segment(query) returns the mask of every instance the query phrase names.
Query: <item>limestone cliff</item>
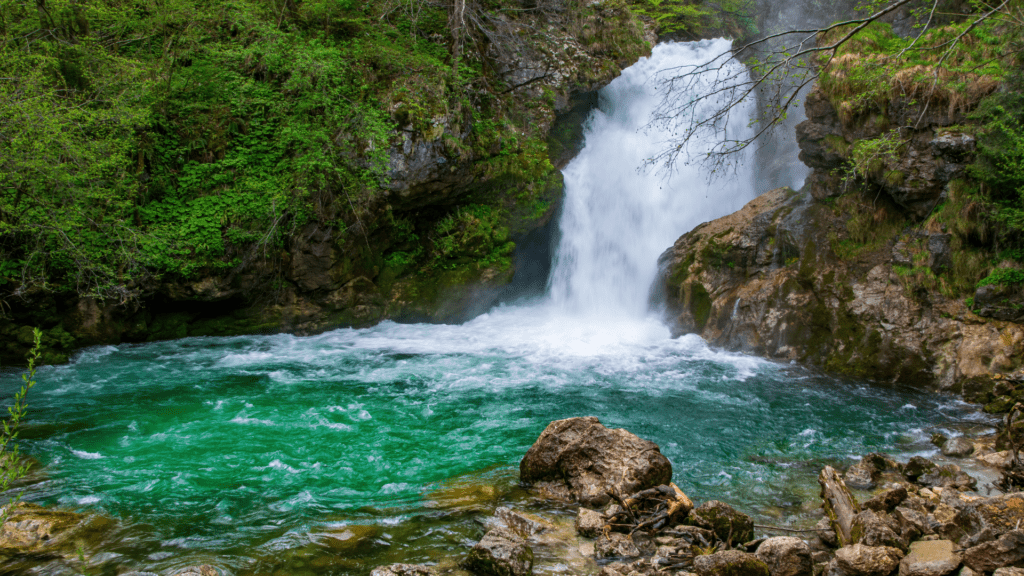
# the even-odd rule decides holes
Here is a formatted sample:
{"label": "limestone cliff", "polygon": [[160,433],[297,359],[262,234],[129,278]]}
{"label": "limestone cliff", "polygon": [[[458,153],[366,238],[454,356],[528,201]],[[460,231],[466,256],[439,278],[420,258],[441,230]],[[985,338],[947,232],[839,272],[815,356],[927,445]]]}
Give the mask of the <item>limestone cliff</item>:
{"label": "limestone cliff", "polygon": [[920,384],[947,391],[959,392],[967,379],[1018,369],[1024,357],[1024,328],[1020,324],[985,319],[971,312],[962,302],[933,293],[925,300],[912,293],[894,268],[891,243],[853,259],[840,259],[831,247],[835,237],[846,228],[845,218],[830,206],[816,201],[809,193],[780,188],[757,197],[738,212],[702,225],[680,238],[664,256],[668,302],[676,333],[697,333],[714,345],[782,360],[794,360],[835,372],[864,378]]}
{"label": "limestone cliff", "polygon": [[[860,118],[857,122],[844,121],[824,94],[816,88],[806,100],[808,120],[797,127],[802,160],[814,169],[802,192],[782,188],[761,195],[738,212],[700,226],[682,237],[662,257],[668,308],[676,333],[697,333],[714,345],[783,360],[793,360],[861,378],[918,384],[987,401],[993,378],[1019,369],[1024,363],[1024,328],[1014,306],[982,303],[1000,300],[991,287],[976,288],[975,254],[963,247],[957,222],[945,222],[936,206],[956,205],[966,163],[974,152],[974,138],[950,127],[964,117],[953,113],[934,113],[899,143],[901,153],[884,156],[870,173],[852,174],[850,149],[858,142],[885,134],[887,120]],[[889,112],[920,119],[921,110],[893,105]]]}

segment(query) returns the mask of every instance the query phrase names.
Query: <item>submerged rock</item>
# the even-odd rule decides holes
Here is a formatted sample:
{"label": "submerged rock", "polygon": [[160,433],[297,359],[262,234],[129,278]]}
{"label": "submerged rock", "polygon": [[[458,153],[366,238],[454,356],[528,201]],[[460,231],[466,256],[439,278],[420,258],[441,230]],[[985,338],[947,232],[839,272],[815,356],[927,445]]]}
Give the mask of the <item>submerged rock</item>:
{"label": "submerged rock", "polygon": [[174,576],[222,576],[219,570],[213,566],[206,564],[202,565],[192,566],[183,569],[175,573]]}
{"label": "submerged rock", "polygon": [[567,497],[590,507],[599,507],[610,502],[609,492],[623,496],[642,490],[671,482],[672,466],[655,443],[640,438],[623,429],[609,429],[602,425],[596,417],[580,417],[551,422],[520,462],[520,477],[522,482],[533,485],[552,495]]}
{"label": "submerged rock", "polygon": [[532,574],[533,560],[533,553],[523,538],[508,529],[499,528],[490,531],[473,547],[463,564],[468,570],[483,576],[526,576]]}
{"label": "submerged rock", "polygon": [[391,564],[393,565],[381,566],[376,568],[371,571],[370,576],[431,576],[433,572],[432,568],[424,565],[410,564]]}

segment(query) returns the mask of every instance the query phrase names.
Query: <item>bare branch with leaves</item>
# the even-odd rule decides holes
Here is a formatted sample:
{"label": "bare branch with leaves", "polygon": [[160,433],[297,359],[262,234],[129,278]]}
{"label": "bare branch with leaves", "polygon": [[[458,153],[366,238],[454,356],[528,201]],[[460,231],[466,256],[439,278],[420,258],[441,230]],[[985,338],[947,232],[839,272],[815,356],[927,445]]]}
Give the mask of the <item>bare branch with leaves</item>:
{"label": "bare branch with leaves", "polygon": [[[701,162],[712,174],[721,172],[735,161],[737,153],[755,144],[781,124],[794,105],[798,105],[800,93],[829,74],[836,74],[838,58],[848,47],[860,41],[869,27],[900,10],[910,10],[913,0],[895,0],[883,5],[868,5],[871,14],[861,18],[849,19],[821,27],[789,30],[767,35],[714,57],[705,63],[662,71],[655,81],[665,96],[649,122],[651,127],[669,128],[675,136],[667,142],[662,152],[647,160],[647,165],[669,171],[678,163]],[[944,64],[956,55],[966,38],[983,23],[1000,18],[1019,35],[1020,12],[1010,0],[994,6],[985,5],[980,15],[963,14],[952,38],[929,38],[929,32],[934,31],[939,1],[934,1],[912,12],[919,22],[920,32],[897,52],[857,65],[885,67],[894,72],[913,67],[915,86],[921,86],[921,66],[912,67],[911,58],[921,59],[921,53],[933,53],[926,71],[932,84],[917,95],[925,103],[917,124],[932,102],[942,97],[940,84],[951,76],[942,72]],[[730,118],[739,111],[742,104],[757,97],[762,111],[760,119],[748,119],[757,129],[733,139],[726,131]],[[714,137],[716,141],[711,150],[693,158],[690,153],[691,144]],[[746,61],[746,68],[735,65],[737,60]]]}

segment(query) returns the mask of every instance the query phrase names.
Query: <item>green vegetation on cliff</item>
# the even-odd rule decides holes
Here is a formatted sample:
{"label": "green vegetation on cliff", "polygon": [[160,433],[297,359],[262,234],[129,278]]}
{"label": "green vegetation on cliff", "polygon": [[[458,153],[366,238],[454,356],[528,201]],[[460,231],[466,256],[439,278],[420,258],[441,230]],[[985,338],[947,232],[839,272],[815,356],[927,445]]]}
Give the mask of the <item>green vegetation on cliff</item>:
{"label": "green vegetation on cliff", "polygon": [[[929,264],[929,250],[923,237],[903,236],[900,247],[908,261],[896,267],[905,285],[913,291],[939,290],[948,297],[968,297],[985,284],[1015,284],[1017,270],[1024,264],[1024,122],[1024,99],[1020,95],[1021,2],[1013,1],[995,10],[988,6],[965,3],[954,11],[962,15],[940,14],[946,21],[901,37],[887,23],[872,22],[832,52],[818,56],[824,67],[819,77],[819,86],[836,110],[847,133],[864,135],[858,139],[834,137],[825,143],[830,151],[846,159],[846,184],[863,183],[869,200],[840,199],[836,207],[851,214],[849,238],[832,243],[838,255],[850,259],[865,249],[877,249],[910,226],[927,234],[950,234],[950,262],[946,267]],[[922,154],[953,154],[947,161],[966,164],[922,214],[876,201],[881,190],[894,193],[898,203],[914,197],[929,197],[925,187],[938,176],[919,173],[928,166],[915,158]],[[954,152],[944,152],[927,142],[935,137],[968,143]],[[819,38],[819,46],[835,43],[854,28],[850,25],[829,31]],[[923,24],[929,13],[917,13]]]}
{"label": "green vegetation on cliff", "polygon": [[[122,301],[136,298],[150,279],[203,277],[277,258],[291,236],[309,222],[344,235],[352,226],[376,228],[369,207],[389,185],[389,153],[403,129],[429,141],[441,138],[452,161],[483,159],[489,176],[517,179],[512,203],[496,197],[481,199],[504,210],[508,222],[517,208],[534,215],[547,207],[539,193],[554,170],[546,156],[545,134],[531,131],[535,114],[511,92],[517,87],[495,72],[486,47],[465,51],[456,70],[452,65],[447,14],[444,5],[426,2],[353,2],[349,0],[221,0],[196,3],[173,0],[1,0],[0,5],[0,292],[69,292]],[[617,22],[616,38],[589,38],[607,58],[633,59],[646,49],[639,23],[624,4],[617,12],[572,1],[558,4],[569,26],[585,28],[588,17]],[[474,34],[484,36],[489,22],[518,18],[519,4],[493,1],[471,5],[471,15],[486,20]],[[581,70],[580,79],[603,77],[607,70]]]}

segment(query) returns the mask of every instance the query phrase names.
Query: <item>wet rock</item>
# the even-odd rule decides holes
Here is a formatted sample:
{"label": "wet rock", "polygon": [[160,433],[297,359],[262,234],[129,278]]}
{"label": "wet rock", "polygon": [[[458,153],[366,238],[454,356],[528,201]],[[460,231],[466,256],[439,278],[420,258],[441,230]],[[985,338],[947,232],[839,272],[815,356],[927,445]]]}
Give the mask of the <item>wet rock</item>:
{"label": "wet rock", "polygon": [[548,426],[520,462],[520,479],[529,484],[553,486],[555,491],[561,488],[572,498],[587,506],[598,507],[610,502],[609,492],[625,495],[670,482],[672,473],[671,465],[653,442],[643,440],[623,429],[609,429],[603,426],[595,416],[554,421]]}
{"label": "wet rock", "polygon": [[889,547],[873,547],[860,544],[856,544],[849,546],[845,546],[837,550],[835,557],[829,564],[825,572],[831,576],[886,576],[896,570],[905,554],[901,550]]}
{"label": "wet rock", "polygon": [[748,516],[736,510],[726,503],[713,500],[702,504],[693,510],[687,520],[691,524],[713,531],[721,541],[735,544],[750,541],[754,536],[754,529],[753,520]]}
{"label": "wet rock", "polygon": [[612,558],[616,557],[627,558],[631,558],[640,556],[641,552],[637,545],[629,535],[618,533],[608,533],[610,534],[600,536],[595,545],[595,550],[597,558]]}
{"label": "wet rock", "polygon": [[960,490],[973,490],[977,484],[977,480],[961,470],[960,467],[954,464],[948,464],[941,466],[936,466],[917,478],[916,483],[929,487],[954,487]]}
{"label": "wet rock", "polygon": [[550,523],[537,517],[524,513],[512,510],[506,507],[499,507],[495,512],[494,517],[502,524],[521,536],[525,538],[552,530],[554,526]]}
{"label": "wet rock", "polygon": [[956,570],[960,565],[961,560],[959,554],[954,551],[956,546],[950,540],[917,541],[911,544],[909,552],[900,563],[899,576],[945,576]]}
{"label": "wet rock", "polygon": [[903,470],[904,476],[911,482],[916,482],[920,476],[935,470],[936,465],[931,461],[919,456],[915,456],[910,459],[908,463],[904,466]]}
{"label": "wet rock", "polygon": [[881,493],[864,502],[862,506],[867,509],[886,513],[891,512],[907,498],[908,494],[906,487],[900,485]]}
{"label": "wet rock", "polygon": [[1024,322],[1024,293],[1018,287],[992,284],[978,288],[974,294],[975,311],[978,315],[995,319],[1019,323]]}
{"label": "wet rock", "polygon": [[971,455],[975,449],[973,443],[962,437],[954,437],[956,438],[951,438],[942,444],[941,450],[944,455],[951,457],[965,457]]}
{"label": "wet rock", "polygon": [[220,576],[220,571],[213,566],[205,564],[204,565],[192,566],[183,569],[175,573],[174,576]]}
{"label": "wet rock", "polygon": [[833,548],[838,547],[838,542],[835,530],[832,527],[832,525],[828,518],[821,518],[815,526],[817,537],[826,546]]}
{"label": "wet rock", "polygon": [[995,452],[979,456],[976,459],[986,465],[989,466],[1001,469],[1005,469],[1010,466],[1012,459],[1012,453],[1008,450],[1002,450],[1004,451]]}
{"label": "wet rock", "polygon": [[734,550],[728,550],[706,555],[699,555],[694,558],[694,572],[700,576],[769,576],[769,569],[766,563],[753,554]]}
{"label": "wet rock", "polygon": [[946,270],[952,266],[951,234],[933,234],[928,237],[927,249],[929,253],[928,266],[934,273],[938,274]]}
{"label": "wet rock", "polygon": [[695,545],[707,548],[712,545],[716,538],[715,533],[710,530],[696,526],[679,525],[665,532],[680,540],[684,541],[689,545]]}
{"label": "wet rock", "polygon": [[381,566],[372,570],[370,576],[431,576],[433,573],[431,568],[425,565],[409,564],[391,564],[393,565]]}
{"label": "wet rock", "polygon": [[966,566],[964,566],[957,572],[957,576],[982,576],[973,570]]}
{"label": "wet rock", "polygon": [[803,540],[793,537],[773,537],[765,540],[757,549],[756,554],[757,558],[766,564],[771,576],[808,576],[812,575],[813,563],[810,547]]}
{"label": "wet rock", "polygon": [[872,453],[865,456],[859,461],[848,469],[844,476],[844,480],[849,487],[866,490],[874,489],[879,483],[883,475],[888,472],[899,472],[901,466],[888,455],[880,453]]}
{"label": "wet rock", "polygon": [[887,514],[876,512],[872,510],[865,510],[856,515],[854,522],[854,531],[861,534],[859,541],[867,546],[885,546],[902,549],[906,548],[907,543],[901,537],[899,523]]}
{"label": "wet rock", "polygon": [[993,576],[1024,576],[1024,568],[1016,567],[1006,567],[997,569],[993,572]]}
{"label": "wet rock", "polygon": [[77,513],[46,508],[35,504],[20,503],[10,513],[0,532],[0,555],[51,553],[68,557],[75,557],[79,546],[101,536],[113,524],[110,520],[98,517],[90,517]]}
{"label": "wet rock", "polygon": [[905,542],[910,542],[925,534],[929,534],[933,532],[925,513],[917,510],[901,506],[898,506],[892,513],[894,519],[899,523],[901,539]]}
{"label": "wet rock", "polygon": [[1024,530],[1015,530],[1005,533],[996,540],[978,545],[967,549],[963,551],[963,564],[978,572],[991,572],[999,568],[1009,566],[1024,561]]}
{"label": "wet rock", "polygon": [[606,521],[605,516],[599,512],[585,508],[580,508],[575,522],[575,526],[578,533],[583,536],[592,537],[596,536],[601,532]]}
{"label": "wet rock", "polygon": [[533,552],[522,537],[508,529],[498,528],[490,531],[474,546],[463,563],[465,568],[477,574],[485,576],[524,576],[532,574],[533,558]]}

